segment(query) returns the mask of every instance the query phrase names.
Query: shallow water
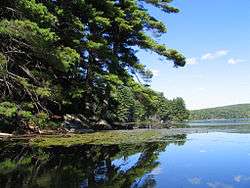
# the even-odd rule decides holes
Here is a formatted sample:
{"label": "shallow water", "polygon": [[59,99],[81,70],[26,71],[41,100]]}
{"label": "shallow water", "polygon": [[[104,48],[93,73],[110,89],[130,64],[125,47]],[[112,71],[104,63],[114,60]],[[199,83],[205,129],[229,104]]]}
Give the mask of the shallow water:
{"label": "shallow water", "polygon": [[79,187],[83,188],[92,187],[110,187],[114,188],[123,187],[134,187],[187,188],[250,188],[250,141],[249,126],[242,127],[236,127],[228,129],[220,127],[218,131],[203,133],[184,134],[173,137],[167,141],[157,141],[145,143],[112,145],[76,145],[67,147],[57,146],[46,148],[40,148],[18,143],[1,142],[0,165],[0,187],[54,187],[58,188]]}

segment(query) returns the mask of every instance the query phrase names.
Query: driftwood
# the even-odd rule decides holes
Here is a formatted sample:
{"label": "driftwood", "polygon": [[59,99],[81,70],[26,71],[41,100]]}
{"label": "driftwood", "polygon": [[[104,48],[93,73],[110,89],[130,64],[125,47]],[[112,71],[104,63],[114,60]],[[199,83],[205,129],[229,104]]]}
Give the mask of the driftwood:
{"label": "driftwood", "polygon": [[14,136],[12,134],[4,133],[0,133],[0,137],[5,137]]}

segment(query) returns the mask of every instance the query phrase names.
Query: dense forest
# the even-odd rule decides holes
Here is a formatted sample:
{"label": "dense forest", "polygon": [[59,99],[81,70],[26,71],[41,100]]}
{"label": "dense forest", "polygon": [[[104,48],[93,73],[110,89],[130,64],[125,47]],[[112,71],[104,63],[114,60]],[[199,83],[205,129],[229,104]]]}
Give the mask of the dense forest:
{"label": "dense forest", "polygon": [[170,5],[171,0],[78,0],[71,1],[67,0],[2,0],[0,6],[0,39],[1,43],[0,54],[0,130],[10,132],[17,130],[52,128],[59,128],[67,117],[73,119],[80,119],[83,124],[91,126],[95,129],[101,129],[99,121],[105,121],[114,128],[119,128],[113,122],[140,122],[152,119],[162,122],[177,121],[182,121],[188,118],[189,113],[182,98],[178,98],[171,100],[165,98],[163,94],[150,89],[150,81],[153,75],[151,71],[140,61],[136,55],[137,50],[147,50],[162,56],[166,62],[172,62],[175,68],[185,66],[185,57],[177,51],[158,43],[155,38],[166,32],[167,29],[164,24],[148,12],[147,7],[151,6],[159,9],[164,13],[178,13],[178,9]]}
{"label": "dense forest", "polygon": [[240,104],[236,105],[233,105],[221,107],[212,108],[199,110],[195,110],[190,112],[190,119],[194,120],[211,119],[223,119],[242,118],[250,118],[250,104]]}

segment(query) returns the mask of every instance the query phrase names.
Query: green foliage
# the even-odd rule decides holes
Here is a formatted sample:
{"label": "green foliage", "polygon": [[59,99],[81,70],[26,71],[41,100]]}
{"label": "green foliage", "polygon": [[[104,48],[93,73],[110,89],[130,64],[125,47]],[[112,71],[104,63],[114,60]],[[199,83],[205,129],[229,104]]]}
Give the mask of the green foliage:
{"label": "green foliage", "polygon": [[48,126],[49,118],[48,114],[45,112],[40,112],[34,116],[33,117],[29,119],[29,123],[34,124],[32,125],[37,125],[41,128],[46,128],[44,127]]}
{"label": "green foliage", "polygon": [[33,45],[34,47],[41,48],[47,48],[54,42],[58,40],[59,39],[54,32],[51,32],[49,28],[40,28],[37,24],[37,23],[32,22],[29,20],[5,20],[5,19],[0,21],[0,34],[6,36],[22,39]]}
{"label": "green foliage", "polygon": [[4,76],[6,73],[7,61],[5,56],[3,55],[5,54],[0,53],[0,76]]}
{"label": "green foliage", "polygon": [[50,97],[52,95],[50,89],[45,87],[36,87],[34,92],[39,96],[46,97]]}
{"label": "green foliage", "polygon": [[42,25],[48,24],[52,24],[54,25],[57,21],[57,17],[52,14],[48,11],[47,7],[45,6],[41,3],[36,3],[36,1],[34,0],[28,0],[30,1],[24,0],[20,0],[17,6],[21,8],[23,11],[23,15],[24,13],[27,18],[32,17],[32,21],[33,20],[38,23]]}
{"label": "green foliage", "polygon": [[9,160],[5,160],[5,161],[0,163],[0,172],[7,172],[12,170],[15,169],[16,165],[15,162],[11,161],[13,160],[7,159]]}
{"label": "green foliage", "polygon": [[[46,127],[49,123],[49,117],[53,115],[80,114],[90,119],[104,119],[110,122],[116,121],[121,122],[135,121],[136,122],[154,118],[160,121],[181,121],[187,117],[184,103],[172,101],[173,104],[162,95],[143,85],[149,83],[153,75],[151,71],[137,58],[135,48],[152,51],[163,57],[166,62],[173,62],[175,67],[185,66],[185,57],[177,51],[157,42],[148,32],[152,32],[159,36],[168,30],[163,23],[151,15],[146,8],[146,4],[152,5],[166,13],[175,13],[179,10],[170,6],[171,1],[156,1],[140,0],[118,1],[109,0],[97,1],[84,0],[71,1],[5,0],[0,4],[0,40],[1,44],[0,55],[0,101],[2,110],[0,115],[5,124],[21,127],[33,126]],[[135,81],[134,77],[141,81],[141,83]],[[7,100],[11,104],[4,104]]]}
{"label": "green foliage", "polygon": [[177,99],[173,99],[170,104],[171,105],[170,109],[171,109],[170,117],[171,117],[173,121],[177,122],[181,122],[188,119],[189,117],[189,111],[186,109],[184,101],[182,98],[175,98]]}
{"label": "green foliage", "polygon": [[37,126],[41,128],[45,128],[48,124],[49,120],[49,116],[48,113],[44,112],[40,112],[36,114],[32,113],[33,105],[31,104],[23,104],[19,106],[18,107],[15,103],[7,102],[4,102],[0,103],[0,124],[1,122],[0,130],[13,130],[16,128],[24,126],[22,125]]}
{"label": "green foliage", "polygon": [[58,69],[62,71],[67,71],[73,66],[77,63],[79,62],[80,57],[79,53],[75,52],[77,51],[68,47],[64,47],[66,48],[60,48],[56,49],[55,55],[58,62],[57,65],[58,65]]}
{"label": "green foliage", "polygon": [[132,122],[137,120],[135,112],[138,108],[138,104],[137,106],[135,106],[136,102],[133,92],[129,87],[120,86],[114,95],[115,95],[114,98],[118,105],[116,112],[115,110],[115,114],[116,116],[118,121],[125,122]]}
{"label": "green foliage", "polygon": [[11,118],[12,117],[16,114],[17,110],[17,107],[15,103],[7,102],[4,102],[0,103],[0,116]]}
{"label": "green foliage", "polygon": [[181,122],[189,118],[189,113],[185,106],[185,104],[182,98],[178,98],[171,100],[166,99],[162,93],[158,93],[147,87],[141,85],[131,80],[128,86],[121,85],[114,89],[112,95],[117,105],[117,107],[114,113],[113,121],[130,122],[140,122],[150,119],[160,122],[168,122],[172,121],[177,122]]}
{"label": "green foliage", "polygon": [[34,116],[33,115],[30,111],[26,111],[23,110],[19,111],[18,112],[18,116],[19,116],[25,119],[30,119]]}

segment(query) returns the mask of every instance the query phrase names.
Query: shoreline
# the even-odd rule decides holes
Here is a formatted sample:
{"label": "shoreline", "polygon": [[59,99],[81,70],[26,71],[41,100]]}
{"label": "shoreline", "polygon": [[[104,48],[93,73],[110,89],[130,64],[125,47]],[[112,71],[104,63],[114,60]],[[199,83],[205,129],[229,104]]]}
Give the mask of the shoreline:
{"label": "shoreline", "polygon": [[105,130],[88,133],[61,133],[53,134],[51,131],[50,134],[36,134],[16,135],[10,134],[0,133],[0,141],[6,141],[15,142],[22,141],[29,144],[34,145],[41,147],[58,146],[82,145],[87,144],[102,145],[125,144],[133,144],[162,141],[164,142],[177,136],[182,135],[209,133],[215,132],[234,133],[250,133],[250,126],[243,125],[241,126],[235,125],[237,126],[210,126],[212,127],[205,126],[182,128],[143,129],[123,130]]}

